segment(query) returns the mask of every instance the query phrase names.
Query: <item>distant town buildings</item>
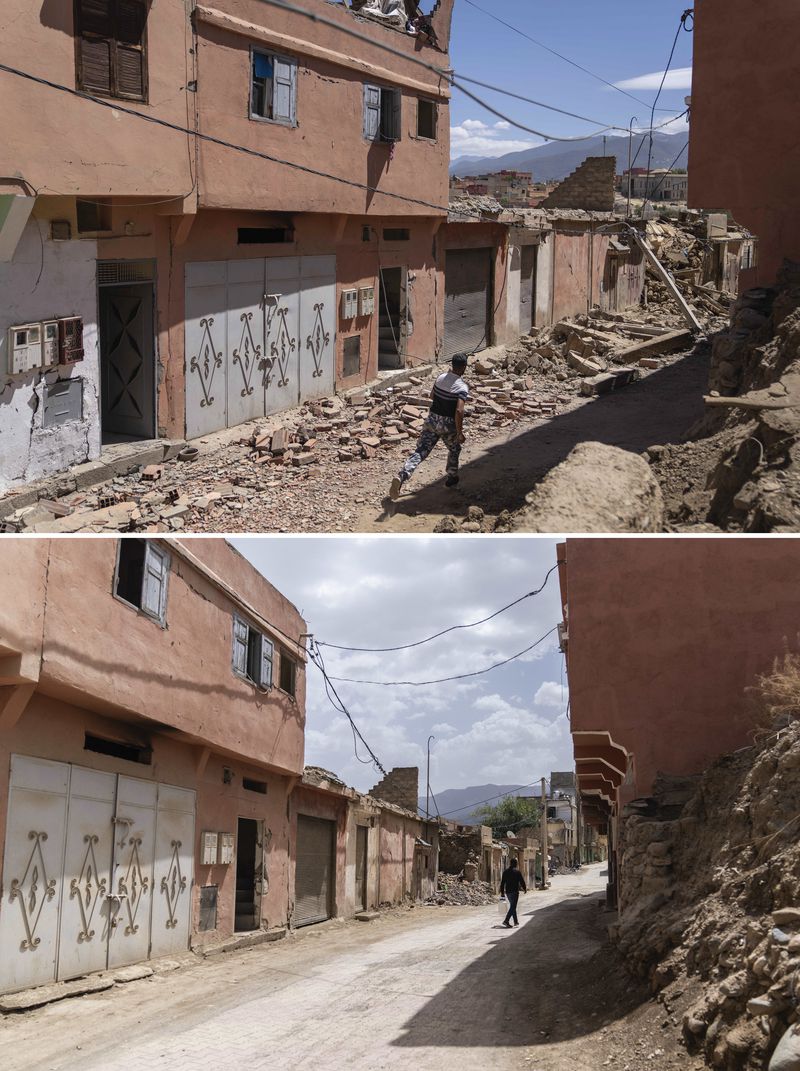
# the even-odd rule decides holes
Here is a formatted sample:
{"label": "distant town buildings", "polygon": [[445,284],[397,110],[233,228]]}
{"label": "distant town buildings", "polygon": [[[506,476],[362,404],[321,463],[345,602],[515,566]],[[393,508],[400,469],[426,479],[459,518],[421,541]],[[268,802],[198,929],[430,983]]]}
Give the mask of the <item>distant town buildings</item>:
{"label": "distant town buildings", "polygon": [[532,172],[509,170],[502,170],[497,172],[463,177],[452,176],[450,183],[450,196],[455,200],[467,196],[490,196],[505,208],[535,208],[558,183],[534,183]]}

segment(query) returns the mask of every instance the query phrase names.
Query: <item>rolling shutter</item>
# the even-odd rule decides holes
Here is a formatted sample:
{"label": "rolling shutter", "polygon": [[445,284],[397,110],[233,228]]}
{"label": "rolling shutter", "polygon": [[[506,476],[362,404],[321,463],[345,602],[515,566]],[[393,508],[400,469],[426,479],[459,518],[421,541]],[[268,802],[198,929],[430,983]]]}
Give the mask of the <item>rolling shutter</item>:
{"label": "rolling shutter", "polygon": [[481,249],[448,251],[446,255],[444,356],[449,357],[458,352],[471,353],[489,346],[490,340],[490,301],[492,258],[492,249]]}
{"label": "rolling shutter", "polygon": [[324,921],[331,917],[331,907],[334,871],[335,822],[299,815],[297,825],[294,925],[298,927]]}

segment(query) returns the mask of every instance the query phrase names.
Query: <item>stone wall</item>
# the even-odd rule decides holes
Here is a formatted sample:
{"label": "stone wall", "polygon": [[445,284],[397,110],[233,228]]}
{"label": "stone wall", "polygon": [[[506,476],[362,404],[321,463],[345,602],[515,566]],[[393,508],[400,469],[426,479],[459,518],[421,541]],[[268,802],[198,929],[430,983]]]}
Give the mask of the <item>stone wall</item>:
{"label": "stone wall", "polygon": [[614,207],[614,185],[616,169],[616,157],[589,157],[570,175],[557,186],[541,204],[541,208],[580,209],[589,211],[612,212]]}

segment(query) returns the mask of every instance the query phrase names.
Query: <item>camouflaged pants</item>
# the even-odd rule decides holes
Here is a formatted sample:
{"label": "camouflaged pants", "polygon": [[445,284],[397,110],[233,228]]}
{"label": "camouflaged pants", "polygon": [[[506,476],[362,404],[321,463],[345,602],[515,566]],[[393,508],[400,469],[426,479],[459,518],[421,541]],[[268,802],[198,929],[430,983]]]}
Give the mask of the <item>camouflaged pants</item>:
{"label": "camouflaged pants", "polygon": [[448,476],[458,475],[459,460],[461,448],[454,420],[434,413],[428,413],[414,453],[406,461],[400,473],[401,480],[405,482],[428,456],[441,438],[448,450],[446,470]]}

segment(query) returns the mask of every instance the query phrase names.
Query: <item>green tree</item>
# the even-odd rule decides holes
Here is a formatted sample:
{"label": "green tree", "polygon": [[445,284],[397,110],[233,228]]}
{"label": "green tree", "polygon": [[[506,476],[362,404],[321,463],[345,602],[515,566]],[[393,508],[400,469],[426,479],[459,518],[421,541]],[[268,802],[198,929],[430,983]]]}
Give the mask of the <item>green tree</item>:
{"label": "green tree", "polygon": [[493,806],[484,806],[475,810],[474,815],[482,824],[491,826],[494,834],[501,837],[505,835],[507,831],[512,831],[516,834],[518,830],[526,826],[535,826],[539,823],[541,813],[539,804],[535,799],[511,796],[507,796]]}

